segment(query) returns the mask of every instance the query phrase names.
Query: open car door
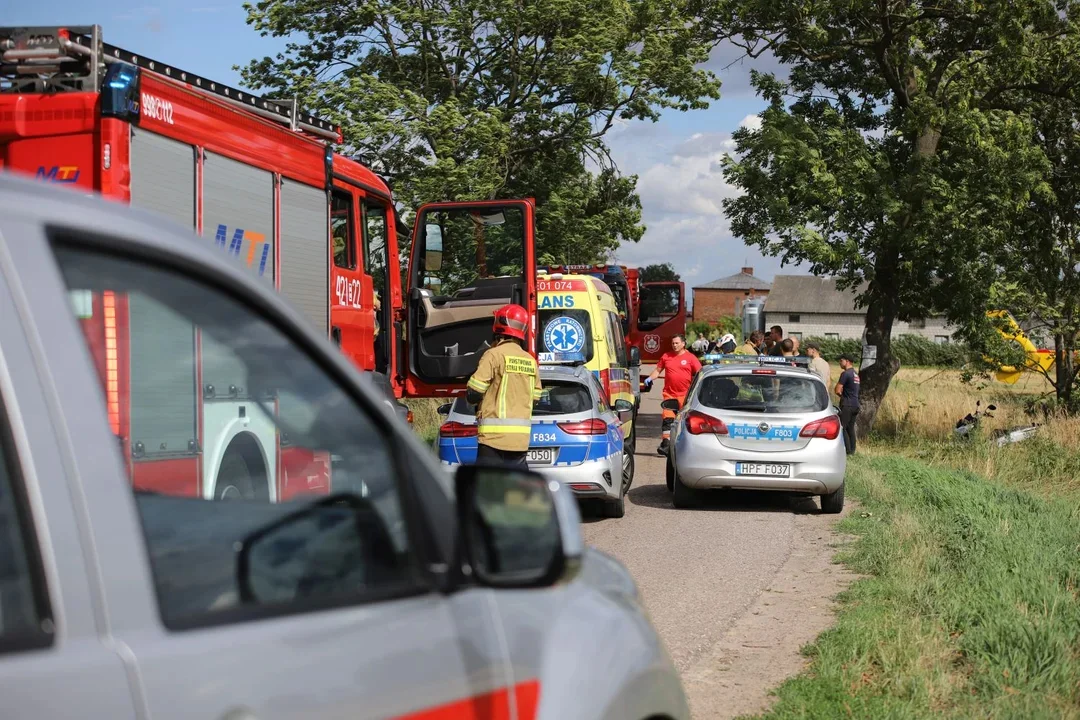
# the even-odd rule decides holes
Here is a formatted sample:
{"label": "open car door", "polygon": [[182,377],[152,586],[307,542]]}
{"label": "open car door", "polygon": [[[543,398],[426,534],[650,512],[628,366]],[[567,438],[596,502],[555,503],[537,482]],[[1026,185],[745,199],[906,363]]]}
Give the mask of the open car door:
{"label": "open car door", "polygon": [[671,350],[671,339],[677,334],[684,334],[686,329],[685,287],[682,282],[672,281],[643,282],[639,288],[640,295],[636,331],[633,336],[633,344],[640,347],[642,363],[655,363],[663,354]]}
{"label": "open car door", "polygon": [[468,379],[476,369],[481,355],[493,343],[493,312],[509,302],[525,307],[531,318],[525,349],[536,355],[537,301],[533,200],[529,199],[464,202],[443,202],[424,205],[416,212],[408,279],[408,323],[405,344],[405,395],[412,398],[463,394]]}

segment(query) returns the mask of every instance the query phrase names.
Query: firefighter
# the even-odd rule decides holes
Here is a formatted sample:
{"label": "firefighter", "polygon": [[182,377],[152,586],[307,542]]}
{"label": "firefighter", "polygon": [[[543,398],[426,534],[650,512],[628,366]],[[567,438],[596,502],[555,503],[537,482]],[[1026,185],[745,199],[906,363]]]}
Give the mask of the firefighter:
{"label": "firefighter", "polygon": [[482,355],[476,371],[467,382],[467,401],[478,406],[478,443],[477,464],[499,464],[527,467],[527,453],[531,439],[533,402],[541,396],[541,384],[536,360],[524,349],[525,335],[529,322],[528,312],[522,306],[510,304],[498,309],[495,313],[493,328],[496,343]]}
{"label": "firefighter", "polygon": [[[681,335],[675,335],[672,339],[672,352],[663,355],[646,381],[646,387],[651,389],[653,382],[659,377],[661,372],[665,372],[665,383],[662,395],[663,399],[677,399],[681,408],[694,376],[701,371],[702,366],[696,356],[686,350],[685,338]],[[658,455],[667,455],[670,437],[670,430],[676,416],[675,412],[663,408],[662,441],[657,450]]]}

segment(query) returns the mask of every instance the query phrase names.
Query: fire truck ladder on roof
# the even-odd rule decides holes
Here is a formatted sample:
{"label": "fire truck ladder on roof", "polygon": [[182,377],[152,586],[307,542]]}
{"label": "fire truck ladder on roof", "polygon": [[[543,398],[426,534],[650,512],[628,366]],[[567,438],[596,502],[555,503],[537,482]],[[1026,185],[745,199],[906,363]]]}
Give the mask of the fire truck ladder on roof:
{"label": "fire truck ladder on roof", "polygon": [[125,63],[187,84],[232,105],[287,126],[294,131],[303,131],[339,143],[341,130],[329,122],[299,110],[297,99],[279,100],[263,98],[104,43],[100,25],[60,27],[0,27],[0,93],[101,92],[106,64]]}

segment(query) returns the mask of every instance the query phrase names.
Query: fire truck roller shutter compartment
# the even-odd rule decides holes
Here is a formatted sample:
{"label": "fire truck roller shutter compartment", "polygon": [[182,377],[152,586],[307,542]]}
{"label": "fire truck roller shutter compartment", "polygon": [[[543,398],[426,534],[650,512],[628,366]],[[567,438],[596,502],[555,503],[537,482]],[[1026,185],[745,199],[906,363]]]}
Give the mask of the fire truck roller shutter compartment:
{"label": "fire truck roller shutter compartment", "polygon": [[280,290],[314,325],[322,335],[329,335],[329,273],[328,229],[329,223],[327,198],[325,189],[311,187],[285,178],[282,182],[280,193],[281,246],[280,255]]}
{"label": "fire truck roller shutter compartment", "polygon": [[[203,396],[203,497],[212,498],[220,496],[219,487],[228,490],[236,477],[254,493],[253,497],[276,501],[276,425],[261,408],[273,408],[273,401],[267,397],[252,398],[243,365],[228,348],[204,332],[200,334]],[[275,279],[274,214],[274,174],[205,150],[202,177],[203,236],[245,270],[273,287]],[[228,474],[229,478],[219,478],[219,471]]]}
{"label": "fire truck roller shutter compartment", "polygon": [[[129,297],[131,445],[136,462],[141,458],[152,459],[180,454],[193,455],[197,437],[196,416],[197,408],[194,330],[192,325],[167,308],[144,296]],[[192,229],[195,224],[195,153],[191,146],[156,134],[132,128],[130,156],[131,204],[158,213]]]}

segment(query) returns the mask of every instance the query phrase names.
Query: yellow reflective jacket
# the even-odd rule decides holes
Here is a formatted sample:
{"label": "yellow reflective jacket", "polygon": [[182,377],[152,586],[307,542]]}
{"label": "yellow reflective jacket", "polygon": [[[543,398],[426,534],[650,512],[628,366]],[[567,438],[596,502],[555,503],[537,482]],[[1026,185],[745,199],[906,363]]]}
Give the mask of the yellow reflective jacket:
{"label": "yellow reflective jacket", "polygon": [[477,412],[478,424],[478,442],[499,450],[524,453],[529,448],[531,436],[531,422],[533,402],[541,396],[541,385],[536,360],[514,342],[506,341],[488,349],[481,358],[477,369],[468,382],[468,388],[484,395]]}

